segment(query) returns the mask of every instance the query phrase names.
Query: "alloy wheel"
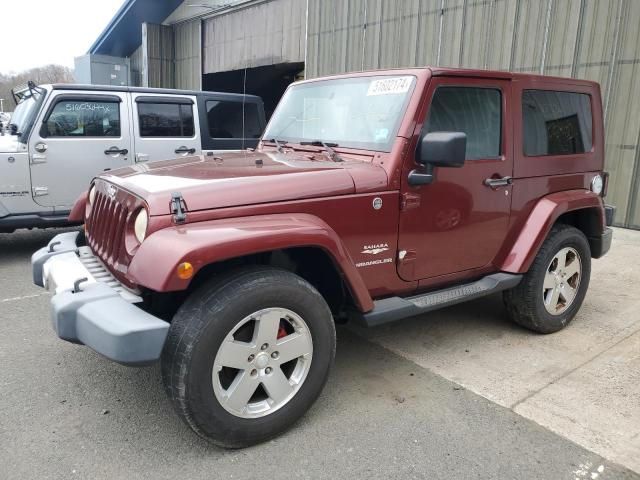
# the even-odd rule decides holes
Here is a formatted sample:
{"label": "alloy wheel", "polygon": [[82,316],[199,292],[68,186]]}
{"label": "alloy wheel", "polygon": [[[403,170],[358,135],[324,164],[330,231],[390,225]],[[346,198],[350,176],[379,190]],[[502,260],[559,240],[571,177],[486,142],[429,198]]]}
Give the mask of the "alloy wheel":
{"label": "alloy wheel", "polygon": [[215,357],[212,374],[214,394],[223,408],[233,415],[243,418],[258,418],[273,413],[288,403],[300,389],[308,374],[312,359],[313,345],[311,334],[307,325],[299,315],[285,308],[267,308],[254,313],[242,319],[223,341]]}
{"label": "alloy wheel", "polygon": [[542,292],[544,304],[547,311],[553,315],[559,315],[563,313],[570,307],[577,295],[581,280],[582,272],[582,264],[580,256],[576,249],[569,247],[564,247],[552,259],[547,269],[544,279]]}

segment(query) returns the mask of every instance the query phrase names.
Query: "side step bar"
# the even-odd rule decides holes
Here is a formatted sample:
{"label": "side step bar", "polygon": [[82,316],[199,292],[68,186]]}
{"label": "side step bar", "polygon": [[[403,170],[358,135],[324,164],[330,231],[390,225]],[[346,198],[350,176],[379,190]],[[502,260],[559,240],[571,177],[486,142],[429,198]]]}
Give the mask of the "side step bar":
{"label": "side step bar", "polygon": [[522,275],[503,273],[497,273],[485,277],[474,282],[414,296],[405,298],[395,297],[374,301],[374,310],[364,314],[356,314],[352,319],[361,326],[372,327],[395,321],[478,298],[515,287],[522,280]]}

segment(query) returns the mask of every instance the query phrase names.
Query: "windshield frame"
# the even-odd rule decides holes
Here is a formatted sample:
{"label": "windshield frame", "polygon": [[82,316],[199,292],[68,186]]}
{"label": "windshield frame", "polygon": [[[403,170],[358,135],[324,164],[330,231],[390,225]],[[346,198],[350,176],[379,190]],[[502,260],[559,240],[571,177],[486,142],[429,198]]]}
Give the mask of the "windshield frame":
{"label": "windshield frame", "polygon": [[[344,77],[330,78],[299,82],[292,84],[288,87],[271,117],[265,129],[261,139],[262,142],[269,142],[274,138],[289,145],[294,144],[300,145],[303,142],[319,140],[328,144],[338,144],[335,148],[381,152],[387,153],[391,152],[398,135],[399,130],[406,115],[408,107],[414,95],[418,81],[418,76],[413,73],[401,73],[375,73],[371,75],[357,75]],[[344,140],[329,138],[311,139],[296,137],[289,137],[285,135],[279,135],[270,131],[274,121],[284,104],[283,100],[294,89],[311,88],[320,84],[332,82],[345,82],[356,81],[366,79],[370,81],[379,80],[394,77],[412,77],[411,85],[407,91],[402,105],[399,111],[395,123],[390,130],[389,140],[385,143],[365,142],[345,142]]]}
{"label": "windshield frame", "polygon": [[[16,106],[12,115],[9,125],[16,125],[17,127],[16,135],[20,143],[27,144],[30,134],[33,129],[35,122],[41,107],[48,93],[46,89],[39,87],[38,91],[35,91],[29,95],[24,96]],[[20,124],[15,123],[16,113],[20,113],[19,107],[29,108],[28,109],[24,116],[19,118]],[[26,102],[34,102],[30,107],[26,105]],[[34,98],[35,94],[40,96],[38,98]]]}

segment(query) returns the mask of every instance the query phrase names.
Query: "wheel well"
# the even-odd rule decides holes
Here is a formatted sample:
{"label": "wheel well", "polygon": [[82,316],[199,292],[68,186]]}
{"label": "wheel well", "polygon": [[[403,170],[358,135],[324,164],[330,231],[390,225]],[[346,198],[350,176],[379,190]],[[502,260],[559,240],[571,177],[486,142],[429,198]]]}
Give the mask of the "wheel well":
{"label": "wheel well", "polygon": [[592,241],[592,237],[597,237],[602,234],[603,227],[601,213],[598,208],[587,208],[564,213],[555,222],[573,226],[583,232],[590,244]]}
{"label": "wheel well", "polygon": [[353,298],[342,276],[340,269],[335,264],[328,253],[319,247],[295,247],[249,255],[211,264],[199,270],[189,287],[187,294],[194,290],[214,276],[238,267],[249,265],[264,265],[287,270],[305,279],[316,288],[323,297],[336,317],[348,307],[354,304]]}

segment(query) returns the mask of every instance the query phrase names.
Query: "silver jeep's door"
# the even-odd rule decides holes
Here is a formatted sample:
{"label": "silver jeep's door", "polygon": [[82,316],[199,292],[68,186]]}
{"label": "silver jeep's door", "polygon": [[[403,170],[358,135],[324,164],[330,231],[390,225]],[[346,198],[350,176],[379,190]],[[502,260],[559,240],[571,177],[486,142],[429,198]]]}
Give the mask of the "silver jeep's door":
{"label": "silver jeep's door", "polygon": [[93,177],[103,172],[129,165],[132,146],[129,115],[129,94],[117,92],[104,93],[54,90],[39,116],[29,140],[29,152],[33,199],[41,206],[69,208],[87,187]]}
{"label": "silver jeep's door", "polygon": [[165,160],[192,155],[199,155],[201,151],[200,129],[195,96],[185,95],[171,95],[145,93],[132,93],[135,154],[135,162]]}

